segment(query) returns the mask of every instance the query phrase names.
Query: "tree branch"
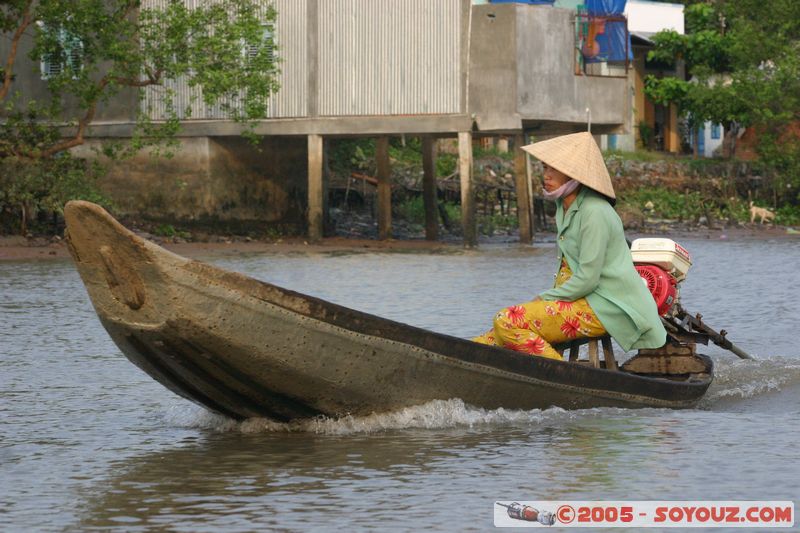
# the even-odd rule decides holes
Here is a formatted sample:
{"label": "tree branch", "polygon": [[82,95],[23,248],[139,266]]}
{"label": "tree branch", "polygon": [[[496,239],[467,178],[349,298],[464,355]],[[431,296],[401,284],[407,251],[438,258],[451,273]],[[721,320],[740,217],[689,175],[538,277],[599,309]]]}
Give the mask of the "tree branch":
{"label": "tree branch", "polygon": [[7,57],[3,73],[4,74],[2,87],[0,87],[0,101],[3,101],[8,95],[13,77],[13,69],[16,58],[17,51],[19,43],[25,31],[33,20],[33,15],[30,9],[34,0],[28,0],[22,13],[22,20],[20,25],[15,32],[12,38],[10,49]]}
{"label": "tree branch", "polygon": [[83,144],[85,142],[84,135],[89,125],[93,122],[96,111],[99,98],[105,89],[111,82],[130,87],[143,87],[158,84],[161,76],[161,71],[157,70],[148,79],[142,80],[130,78],[105,76],[98,82],[96,96],[87,109],[85,115],[79,120],[76,133],[73,137],[61,141],[55,144],[38,154],[38,157],[43,158],[49,157],[59,152],[64,151]]}

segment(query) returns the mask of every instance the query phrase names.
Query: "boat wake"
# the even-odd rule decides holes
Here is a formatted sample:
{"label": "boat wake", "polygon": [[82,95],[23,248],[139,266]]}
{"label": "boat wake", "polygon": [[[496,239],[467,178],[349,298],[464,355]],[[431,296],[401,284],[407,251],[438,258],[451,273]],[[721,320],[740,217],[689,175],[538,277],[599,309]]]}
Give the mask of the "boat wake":
{"label": "boat wake", "polygon": [[732,398],[746,399],[772,392],[776,392],[796,384],[800,383],[800,359],[776,356],[760,358],[756,360],[743,360],[727,358],[717,358],[715,362],[715,378],[703,401],[704,405],[712,404],[717,401]]}
{"label": "boat wake", "polygon": [[170,424],[208,429],[213,431],[251,433],[290,432],[332,435],[367,434],[400,429],[429,429],[472,428],[480,426],[514,425],[519,426],[540,425],[585,416],[598,410],[570,411],[555,407],[544,410],[510,410],[501,408],[490,410],[469,406],[459,399],[436,400],[423,404],[385,413],[357,416],[348,415],[339,418],[319,417],[283,423],[257,418],[237,422],[195,406],[187,408],[185,403],[170,410],[166,418]]}
{"label": "boat wake", "polygon": [[[254,418],[238,422],[182,401],[169,409],[166,415],[167,422],[172,425],[222,432],[255,433],[307,433],[329,435],[369,434],[392,430],[467,428],[501,426],[527,427],[536,425],[540,426],[588,417],[607,416],[618,416],[629,411],[621,408],[599,408],[571,411],[555,407],[543,410],[513,410],[500,408],[491,410],[469,406],[459,399],[433,401],[420,405],[385,413],[362,416],[344,416],[339,418],[319,417],[282,423],[260,418]],[[800,359],[775,356],[747,361],[718,358],[715,365],[715,379],[700,407],[706,409],[723,400],[749,398],[781,390],[800,383]],[[662,411],[657,408],[646,411]],[[646,410],[635,410],[640,414]]]}

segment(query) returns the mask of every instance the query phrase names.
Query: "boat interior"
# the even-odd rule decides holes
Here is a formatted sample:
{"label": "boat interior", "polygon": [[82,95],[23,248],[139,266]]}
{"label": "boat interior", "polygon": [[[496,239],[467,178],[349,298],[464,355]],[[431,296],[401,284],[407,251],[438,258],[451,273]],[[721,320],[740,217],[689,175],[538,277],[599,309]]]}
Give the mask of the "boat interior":
{"label": "boat interior", "polygon": [[576,339],[570,342],[553,346],[567,361],[582,365],[645,376],[680,381],[698,382],[707,380],[711,378],[713,363],[708,357],[697,354],[694,343],[682,343],[669,336],[668,342],[664,347],[654,350],[639,350],[637,354],[620,364],[616,359],[612,339],[608,334],[600,337]]}

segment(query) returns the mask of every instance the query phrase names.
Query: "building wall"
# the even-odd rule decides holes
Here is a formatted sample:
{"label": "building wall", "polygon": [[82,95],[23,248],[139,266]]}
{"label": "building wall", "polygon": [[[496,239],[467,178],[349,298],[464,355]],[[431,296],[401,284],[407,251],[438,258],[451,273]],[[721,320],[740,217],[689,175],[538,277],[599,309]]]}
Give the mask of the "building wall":
{"label": "building wall", "polygon": [[491,4],[473,6],[470,41],[469,110],[475,115],[478,128],[484,130],[536,129],[539,135],[559,133],[565,127],[585,127],[587,119],[586,108],[591,109],[591,122],[599,127],[624,128],[630,103],[625,88],[626,80],[620,77],[587,76],[575,74],[574,13],[569,10],[537,5],[511,4]]}
{"label": "building wall", "polygon": [[[281,72],[278,78],[280,88],[270,102],[268,118],[283,118],[448,114],[463,112],[462,97],[462,27],[469,5],[462,0],[272,0],[278,14],[275,26],[275,37]],[[190,119],[199,121],[224,117],[221,108],[204,106],[201,88],[190,88],[184,79],[170,85],[179,98],[178,109],[192,107]],[[159,88],[148,88],[143,106],[154,120],[165,118],[165,108],[158,98]],[[145,6],[164,6],[169,0],[145,0]]]}
{"label": "building wall", "polygon": [[518,76],[517,67],[516,10],[511,6],[496,5],[473,8],[471,27],[469,77],[469,109],[475,113],[478,126],[482,130],[505,129],[520,129],[522,125],[517,104]]}
{"label": "building wall", "polygon": [[518,15],[517,32],[517,50],[519,67],[518,90],[518,104],[520,113],[524,118],[581,123],[586,121],[586,107],[590,110],[592,124],[624,124],[626,112],[630,105],[625,89],[625,78],[613,77],[576,75],[574,71],[575,59],[575,45],[573,13],[569,10],[538,6],[517,6]]}
{"label": "building wall", "polygon": [[328,0],[319,4],[319,112],[321,116],[438,114],[461,113],[461,1],[454,0]]}
{"label": "building wall", "polygon": [[[104,161],[109,172],[99,183],[101,190],[114,201],[117,213],[124,216],[146,214],[147,218],[196,222],[230,221],[293,224],[302,224],[307,192],[305,176],[307,172],[306,141],[304,137],[269,137],[256,147],[239,137],[195,137],[180,139],[180,145],[172,158],[155,158],[144,152],[127,161]],[[87,155],[99,141],[95,140],[77,149],[77,155]]]}
{"label": "building wall", "polygon": [[680,34],[684,34],[684,5],[680,3],[657,2],[646,0],[627,0],[624,13],[628,18],[629,32],[654,33],[666,29],[673,29]]}
{"label": "building wall", "polygon": [[702,141],[703,149],[700,155],[708,158],[713,157],[716,150],[721,149],[723,142],[725,132],[722,125],[716,125],[716,131],[717,135],[714,135],[715,131],[715,126],[712,122],[708,121],[704,123],[704,124],[699,133],[702,135],[703,143]]}

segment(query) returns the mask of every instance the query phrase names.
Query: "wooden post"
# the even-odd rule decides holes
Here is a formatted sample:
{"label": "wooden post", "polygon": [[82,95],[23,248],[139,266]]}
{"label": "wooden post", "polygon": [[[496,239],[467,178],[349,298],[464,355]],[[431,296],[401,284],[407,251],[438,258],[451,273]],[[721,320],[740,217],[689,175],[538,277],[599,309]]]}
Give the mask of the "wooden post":
{"label": "wooden post", "polygon": [[385,136],[376,139],[376,152],[377,174],[378,185],[377,186],[377,200],[378,236],[380,240],[390,239],[392,235],[391,204],[391,189],[389,151],[389,138]]}
{"label": "wooden post", "polygon": [[524,136],[520,134],[515,136],[515,181],[517,200],[517,209],[520,239],[520,243],[529,245],[532,241],[532,230],[531,203],[529,195],[527,154],[522,149],[524,142]]}
{"label": "wooden post", "polygon": [[331,173],[329,157],[330,139],[323,138],[323,192],[322,196],[323,202],[323,237],[335,236],[335,225],[330,215],[329,192]]}
{"label": "wooden post", "polygon": [[608,335],[601,338],[604,355],[604,359],[606,362],[606,368],[613,370],[618,370],[618,366],[616,362],[614,354],[613,347],[611,343],[611,339]]}
{"label": "wooden post", "polygon": [[[529,209],[531,220],[531,229],[532,241],[534,236],[536,228],[537,213],[536,209],[535,190],[533,183],[533,176],[532,161],[531,157],[526,156],[526,180],[529,204]],[[530,135],[526,134],[523,136],[524,144],[530,144],[532,140]],[[544,211],[540,217],[543,222],[545,218]]]}
{"label": "wooden post", "polygon": [[461,206],[462,228],[465,247],[472,247],[477,246],[477,224],[475,210],[475,197],[472,180],[472,137],[471,132],[459,132],[458,136],[459,158],[459,167],[461,191]]}
{"label": "wooden post", "polygon": [[594,368],[600,368],[600,365],[598,353],[598,348],[597,339],[592,339],[594,340],[589,341],[588,354],[589,360]]}
{"label": "wooden post", "polygon": [[569,361],[573,362],[578,361],[580,352],[580,347],[581,346],[574,342],[570,345],[569,356]]}
{"label": "wooden post", "polygon": [[669,105],[671,132],[670,130],[670,153],[680,153],[680,134],[678,126],[678,109],[676,104],[672,103]]}
{"label": "wooden post", "polygon": [[438,200],[436,182],[436,146],[435,141],[432,136],[426,135],[422,139],[423,177],[423,197],[425,216],[425,232],[427,240],[436,241],[438,238],[438,215],[437,206]]}
{"label": "wooden post", "polygon": [[308,137],[308,238],[312,241],[317,241],[321,239],[323,234],[323,207],[324,203],[323,168],[323,139],[321,135],[311,134]]}

